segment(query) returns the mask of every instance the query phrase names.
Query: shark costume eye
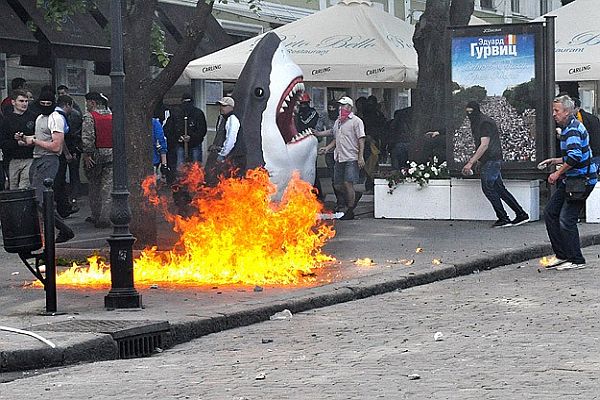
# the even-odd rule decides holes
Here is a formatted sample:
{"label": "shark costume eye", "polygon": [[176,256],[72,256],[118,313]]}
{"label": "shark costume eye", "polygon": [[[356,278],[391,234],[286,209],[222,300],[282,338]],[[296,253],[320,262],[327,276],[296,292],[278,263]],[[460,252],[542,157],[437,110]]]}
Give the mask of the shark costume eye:
{"label": "shark costume eye", "polygon": [[254,89],[254,95],[259,98],[262,98],[265,94],[264,88],[258,87]]}

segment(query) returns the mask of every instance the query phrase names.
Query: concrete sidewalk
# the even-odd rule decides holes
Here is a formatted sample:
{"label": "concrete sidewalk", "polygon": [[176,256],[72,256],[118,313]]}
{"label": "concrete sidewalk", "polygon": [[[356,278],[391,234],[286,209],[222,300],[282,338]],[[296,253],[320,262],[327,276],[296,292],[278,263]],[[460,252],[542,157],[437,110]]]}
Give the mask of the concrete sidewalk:
{"label": "concrete sidewalk", "polygon": [[[0,372],[16,371],[123,357],[119,335],[161,331],[160,347],[153,341],[151,351],[187,341],[213,332],[263,321],[286,308],[294,313],[454,277],[551,254],[543,222],[534,222],[513,228],[491,229],[490,222],[458,221],[418,221],[373,219],[372,198],[365,196],[357,209],[357,220],[334,222],[337,235],[324,250],[338,259],[338,263],[316,272],[317,283],[309,287],[279,287],[217,286],[181,289],[136,287],[143,297],[144,309],[107,311],[103,305],[108,290],[88,290],[58,289],[58,314],[53,316],[41,315],[45,308],[44,290],[23,286],[34,279],[16,255],[0,252],[0,325],[33,331],[57,345],[53,348],[29,336],[0,331]],[[90,254],[93,249],[109,250],[105,240],[112,230],[97,230],[84,221],[87,210],[83,210],[67,220],[78,235],[75,239],[57,248],[57,255],[71,257]],[[579,224],[584,246],[600,243],[597,224]],[[166,225],[161,229],[160,240],[168,243],[176,240]],[[357,266],[353,260],[366,257],[373,259],[375,265],[365,267]],[[414,259],[410,266],[392,262],[399,259]],[[433,259],[440,260],[441,264],[432,263]]]}

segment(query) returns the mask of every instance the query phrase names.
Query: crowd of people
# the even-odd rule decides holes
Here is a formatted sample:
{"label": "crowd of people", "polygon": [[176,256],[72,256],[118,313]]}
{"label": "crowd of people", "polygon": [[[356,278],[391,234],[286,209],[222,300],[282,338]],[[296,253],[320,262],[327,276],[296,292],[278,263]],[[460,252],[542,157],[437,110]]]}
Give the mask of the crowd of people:
{"label": "crowd of people", "polygon": [[[85,111],[81,110],[64,84],[56,89],[45,85],[35,100],[22,78],[12,80],[10,96],[2,100],[0,116],[0,148],[3,154],[0,169],[0,190],[33,189],[40,209],[43,201],[44,179],[53,178],[56,202],[55,225],[58,230],[57,243],[69,241],[76,235],[63,219],[79,211],[76,200],[82,193],[79,175],[80,160],[87,178],[91,215],[85,219],[99,229],[109,227],[113,171],[112,138],[112,114],[107,97],[97,91],[85,94]],[[327,104],[327,114],[322,116],[310,105],[310,95],[302,93],[295,122],[299,133],[310,129],[315,136],[328,138],[318,153],[324,155],[333,180],[338,209],[344,209],[343,219],[354,219],[354,209],[361,195],[354,186],[361,181],[361,170],[366,174],[366,190],[382,155],[391,155],[393,168],[401,168],[407,161],[411,132],[411,109],[397,110],[392,121],[387,121],[375,96],[353,100],[346,96]],[[553,103],[553,116],[557,124],[557,134],[561,156],[544,160],[539,166],[561,165],[560,169],[549,175],[548,182],[558,187],[545,210],[545,221],[557,260],[551,267],[559,269],[584,268],[585,262],[580,251],[576,226],[578,215],[597,180],[600,133],[600,120],[582,109],[579,100],[560,95]],[[499,217],[493,227],[513,226],[528,222],[529,216],[502,184],[501,167],[502,161],[535,161],[534,111],[529,109],[520,116],[504,97],[486,97],[482,102],[470,101],[465,108],[465,121],[454,134],[454,161],[465,163],[462,173],[470,176],[477,163],[481,164],[482,189]],[[153,153],[152,161],[158,179],[175,182],[184,163],[202,163],[202,144],[208,130],[204,113],[193,105],[192,95],[185,93],[180,104],[169,108],[162,106],[156,109],[152,121]],[[220,115],[205,167],[208,185],[216,183],[218,175],[245,170],[245,145],[239,119],[235,115],[235,100],[229,95],[218,101]],[[443,145],[441,137],[445,136],[443,131],[427,132],[428,143]],[[502,200],[517,214],[514,220],[509,220]],[[578,178],[583,182],[581,193],[570,184]],[[563,214],[568,215],[568,221],[558,223]],[[320,192],[317,175],[316,189]]]}
{"label": "crowd of people", "polygon": [[[91,213],[85,220],[98,228],[110,227],[112,176],[112,115],[107,97],[98,91],[85,94],[85,110],[81,109],[69,94],[68,86],[60,85],[56,90],[44,85],[36,99],[28,88],[25,79],[17,78],[12,81],[10,96],[3,100],[0,127],[0,147],[4,153],[0,170],[0,189],[21,189],[36,186],[29,180],[35,158],[51,156],[52,165],[57,160],[56,172],[51,172],[54,183],[57,216],[62,220],[79,211],[77,200],[87,188]],[[204,113],[194,105],[192,96],[185,92],[179,104],[166,106],[162,102],[154,112],[152,121],[153,153],[152,161],[157,178],[171,184],[176,183],[181,166],[187,162],[201,163],[203,159],[202,146],[207,133],[207,121]],[[357,98],[353,112],[363,123],[365,135],[364,144],[364,166],[359,169],[358,182],[364,182],[367,191],[372,190],[374,175],[381,160],[386,160],[391,156],[393,166],[398,169],[408,161],[408,145],[410,138],[410,109],[398,110],[391,121],[386,118],[376,97],[372,96]],[[240,127],[234,113],[235,101],[229,94],[219,101],[220,113],[215,140],[209,147],[205,168],[207,184],[215,184],[219,175],[231,170],[232,166],[240,170],[244,169],[242,142],[237,138]],[[299,133],[309,129],[316,131],[331,129],[339,116],[339,102],[331,101],[326,115],[321,115],[310,105],[311,99],[307,92],[299,100],[296,124]],[[39,116],[57,112],[64,123],[59,126],[52,125],[45,140],[52,143],[59,141],[54,135],[60,135],[60,149],[37,151],[41,129]],[[330,175],[334,177],[333,147],[325,156]],[[75,234],[64,227],[59,233],[60,241],[69,240]],[[335,187],[339,210],[346,202],[342,193]],[[324,199],[318,175],[314,184],[319,198]],[[80,163],[88,182],[87,186],[80,185]],[[37,144],[22,138],[37,139]],[[328,137],[325,144],[330,145],[333,139]]]}
{"label": "crowd of people", "polygon": [[[497,123],[500,133],[503,161],[515,161],[520,162],[536,160],[535,115],[535,110],[525,110],[522,116],[515,108],[510,105],[507,99],[501,96],[487,96],[481,103],[481,111]],[[460,127],[454,132],[453,141],[453,148],[454,160],[458,163],[466,163],[474,150],[473,137],[469,121],[466,117]]]}
{"label": "crowd of people", "polygon": [[[58,230],[57,243],[66,242],[76,235],[64,220],[72,214],[79,212],[78,200],[87,188],[91,214],[85,220],[98,228],[110,228],[111,194],[113,183],[112,133],[112,114],[107,97],[100,92],[90,92],[85,95],[85,107],[83,111],[69,94],[69,88],[61,84],[56,90],[50,86],[43,86],[35,99],[25,79],[15,77],[12,81],[9,96],[2,100],[0,116],[0,147],[1,151],[0,178],[0,190],[35,189],[37,202],[41,210],[44,179],[50,178],[54,180],[55,214],[55,224]],[[185,162],[202,162],[202,144],[207,130],[205,114],[193,105],[191,96],[184,93],[181,104],[157,111],[152,121],[154,152],[152,160],[158,178],[172,181],[176,179],[175,171]],[[84,172],[88,182],[87,186],[81,184],[80,166]]]}
{"label": "crowd of people", "polygon": [[74,237],[74,233],[63,220],[70,215],[79,211],[76,201],[79,191],[79,167],[74,165],[79,161],[82,120],[81,111],[68,93],[68,88],[62,84],[57,91],[48,86],[42,87],[37,99],[34,99],[25,79],[16,78],[11,81],[11,93],[2,102],[0,118],[0,147],[2,151],[2,160],[0,178],[0,190],[34,188],[37,201],[41,207],[45,178],[54,179],[55,198],[56,202],[55,225],[59,232],[56,239],[58,243],[68,241]]}

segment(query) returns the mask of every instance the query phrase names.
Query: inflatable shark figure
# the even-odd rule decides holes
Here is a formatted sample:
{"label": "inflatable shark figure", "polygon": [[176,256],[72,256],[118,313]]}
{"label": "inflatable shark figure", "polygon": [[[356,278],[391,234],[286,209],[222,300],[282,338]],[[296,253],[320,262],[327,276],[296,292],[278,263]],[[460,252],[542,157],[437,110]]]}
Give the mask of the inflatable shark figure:
{"label": "inflatable shark figure", "polygon": [[235,100],[235,113],[240,121],[247,152],[247,168],[264,167],[269,173],[271,181],[277,186],[277,198],[280,198],[295,170],[299,170],[301,179],[313,184],[315,177],[315,164],[317,153],[317,140],[310,131],[297,132],[295,124],[295,112],[298,96],[304,89],[302,71],[291,59],[279,37],[273,32],[266,34],[255,46],[239,77],[232,96]]}

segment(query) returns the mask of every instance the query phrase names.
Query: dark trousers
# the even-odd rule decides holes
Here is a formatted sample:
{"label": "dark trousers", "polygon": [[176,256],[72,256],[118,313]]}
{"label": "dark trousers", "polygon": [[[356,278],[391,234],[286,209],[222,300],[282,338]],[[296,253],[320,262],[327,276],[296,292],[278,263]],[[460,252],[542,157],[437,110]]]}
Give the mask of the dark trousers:
{"label": "dark trousers", "polygon": [[392,145],[390,154],[391,160],[392,169],[399,170],[407,165],[408,157],[409,143],[401,143],[396,143]]}
{"label": "dark trousers", "polygon": [[167,165],[170,171],[167,177],[166,176],[167,182],[167,183],[171,184],[175,182],[177,178],[177,152],[175,148],[174,147],[171,151],[171,147],[169,147],[167,153]]}
{"label": "dark trousers", "polygon": [[346,202],[343,193],[339,191],[334,183],[334,169],[335,163],[333,151],[325,154],[325,161],[330,175],[333,188],[336,199],[336,208],[343,207]]}
{"label": "dark trousers", "polygon": [[69,163],[67,163],[65,156],[61,155],[59,158],[59,165],[55,180],[54,181],[54,196],[56,204],[56,209],[59,214],[60,215],[65,218],[69,216],[71,208],[70,193],[70,188],[66,181],[66,174]]}
{"label": "dark trousers", "polygon": [[0,190],[4,190],[8,188],[8,182],[9,166],[10,160],[2,160],[0,163]]}
{"label": "dark trousers", "polygon": [[499,220],[508,220],[509,218],[503,206],[502,201],[503,201],[514,211],[517,216],[525,213],[524,211],[512,194],[508,191],[504,185],[501,174],[501,161],[488,161],[484,163],[480,173],[482,191],[492,206],[496,215]]}
{"label": "dark trousers", "polygon": [[[569,261],[578,264],[584,264],[585,260],[582,254],[580,246],[580,240],[577,225],[579,214],[585,204],[585,200],[575,201],[566,201],[565,186],[563,182],[559,180],[556,190],[546,206],[544,213],[545,224],[550,241],[554,252],[557,258]],[[595,185],[590,185],[586,187],[586,197],[590,194]]]}
{"label": "dark trousers", "polygon": [[77,152],[72,152],[73,159],[67,165],[69,171],[70,183],[70,194],[71,198],[78,199],[81,195],[81,191],[80,168],[81,154]]}
{"label": "dark trousers", "polygon": [[[43,184],[44,180],[49,178],[55,181],[59,166],[59,157],[55,155],[49,155],[36,158],[35,157],[30,168],[29,176],[31,185],[35,190],[39,209],[41,210],[43,202],[43,194],[45,187]],[[72,231],[64,222],[55,210],[55,228],[61,231]]]}

